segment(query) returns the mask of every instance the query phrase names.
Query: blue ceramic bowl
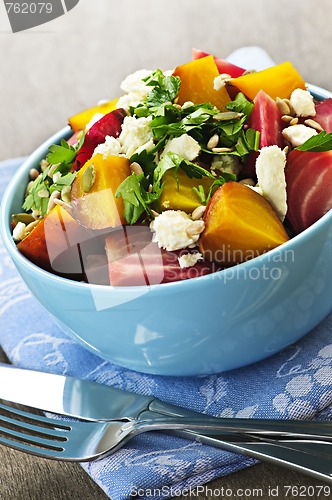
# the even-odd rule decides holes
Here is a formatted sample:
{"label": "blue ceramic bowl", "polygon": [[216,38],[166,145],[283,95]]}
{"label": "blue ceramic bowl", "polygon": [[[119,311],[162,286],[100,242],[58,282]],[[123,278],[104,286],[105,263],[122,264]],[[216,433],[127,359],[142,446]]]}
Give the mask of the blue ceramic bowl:
{"label": "blue ceramic bowl", "polygon": [[[245,366],[272,355],[304,336],[332,310],[332,210],[308,229],[280,247],[241,265],[210,275],[180,282],[143,287],[113,287],[76,282],[56,276],[37,267],[19,253],[12,239],[10,228],[11,213],[20,212],[30,168],[36,166],[46,155],[48,146],[71,134],[68,126],[49,139],[30,156],[11,181],[4,196],[1,211],[1,232],[4,243],[22,277],[32,292],[51,314],[62,329],[84,347],[105,359],[130,369],[153,374],[180,376],[211,374]],[[332,96],[328,92],[311,85],[311,90],[317,98],[323,99]]]}

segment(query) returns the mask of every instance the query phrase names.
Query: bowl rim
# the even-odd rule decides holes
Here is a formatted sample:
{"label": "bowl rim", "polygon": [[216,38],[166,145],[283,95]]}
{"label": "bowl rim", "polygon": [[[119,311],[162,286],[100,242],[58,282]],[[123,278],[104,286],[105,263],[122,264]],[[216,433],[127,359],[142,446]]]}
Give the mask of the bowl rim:
{"label": "bowl rim", "polygon": [[[171,291],[175,288],[181,291],[193,286],[212,281],[227,281],[227,274],[233,274],[235,269],[247,269],[258,264],[262,265],[270,260],[277,254],[287,254],[289,247],[296,248],[308,238],[320,232],[321,227],[332,223],[332,208],[308,228],[281,245],[249,260],[237,265],[206,275],[175,282],[150,285],[121,286],[115,287],[111,285],[102,285],[76,281],[71,279],[59,276],[43,269],[30,261],[18,251],[10,230],[8,219],[11,215],[9,211],[9,206],[12,202],[16,185],[21,178],[26,175],[28,170],[45,158],[45,154],[50,145],[60,142],[62,138],[67,139],[73,134],[71,127],[67,125],[48,138],[27,157],[12,178],[6,188],[1,202],[0,225],[0,233],[5,247],[14,260],[19,262],[25,269],[43,278],[63,285],[67,287],[77,287],[81,290],[102,291],[106,293],[116,293],[120,295],[130,293],[137,294],[139,289],[147,288],[152,291],[159,293]],[[316,99],[321,100],[332,98],[332,92],[312,84],[307,84],[308,89]]]}

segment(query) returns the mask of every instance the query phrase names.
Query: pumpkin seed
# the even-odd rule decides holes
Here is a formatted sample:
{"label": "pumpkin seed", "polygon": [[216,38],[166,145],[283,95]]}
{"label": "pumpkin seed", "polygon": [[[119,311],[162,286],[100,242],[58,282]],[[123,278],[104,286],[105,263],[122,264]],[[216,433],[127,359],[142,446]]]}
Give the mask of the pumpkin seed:
{"label": "pumpkin seed", "polygon": [[95,168],[93,163],[91,163],[85,170],[83,173],[81,182],[83,191],[87,193],[91,190],[95,182],[96,175]]}
{"label": "pumpkin seed", "polygon": [[225,121],[235,119],[239,119],[243,117],[243,113],[233,112],[234,111],[230,111],[226,112],[221,112],[213,116],[214,119],[220,121]]}
{"label": "pumpkin seed", "polygon": [[17,214],[13,214],[12,216],[12,220],[16,222],[16,223],[21,222],[27,225],[28,224],[35,221],[35,219],[31,214],[25,213],[19,213]]}

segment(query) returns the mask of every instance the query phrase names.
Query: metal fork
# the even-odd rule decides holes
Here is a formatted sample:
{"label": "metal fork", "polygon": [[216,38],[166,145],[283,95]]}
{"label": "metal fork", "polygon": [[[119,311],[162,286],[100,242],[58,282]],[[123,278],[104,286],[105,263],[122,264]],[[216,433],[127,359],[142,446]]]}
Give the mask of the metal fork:
{"label": "metal fork", "polygon": [[215,422],[199,419],[172,419],[146,420],[142,419],[102,421],[65,420],[36,414],[33,409],[20,410],[5,404],[0,404],[0,444],[34,455],[46,458],[69,461],[88,461],[104,457],[113,453],[120,448],[130,439],[143,432],[161,430],[176,431],[177,435],[222,448],[226,450],[251,456],[258,459],[273,462],[313,476],[322,480],[332,483],[332,443],[329,436],[323,436],[323,440],[306,438],[300,439],[286,436],[277,440],[267,435],[261,436],[248,433],[243,434],[228,432],[222,429]]}

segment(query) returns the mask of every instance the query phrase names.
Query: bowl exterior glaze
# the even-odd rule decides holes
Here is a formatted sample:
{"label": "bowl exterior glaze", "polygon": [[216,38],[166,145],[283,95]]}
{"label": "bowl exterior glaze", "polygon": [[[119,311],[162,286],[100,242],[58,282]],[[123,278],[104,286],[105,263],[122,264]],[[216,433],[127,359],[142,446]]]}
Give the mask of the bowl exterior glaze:
{"label": "bowl exterior glaze", "polygon": [[[263,359],[279,351],[305,335],[332,310],[332,210],[307,230],[280,247],[241,265],[210,275],[185,281],[148,287],[111,287],[81,283],[58,277],[37,267],[19,253],[12,239],[10,228],[11,214],[20,211],[29,170],[45,157],[49,145],[69,136],[70,130],[68,126],[52,137],[31,155],[13,178],[4,195],[1,211],[1,232],[4,243],[18,270],[31,291],[64,331],[83,346],[101,357],[124,367],[142,372],[161,375],[182,376],[211,374],[241,367]],[[321,99],[331,96],[326,91],[314,87],[314,94]]]}

